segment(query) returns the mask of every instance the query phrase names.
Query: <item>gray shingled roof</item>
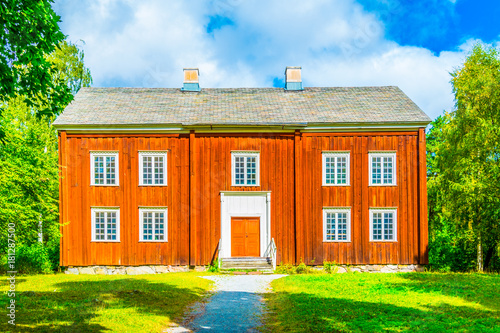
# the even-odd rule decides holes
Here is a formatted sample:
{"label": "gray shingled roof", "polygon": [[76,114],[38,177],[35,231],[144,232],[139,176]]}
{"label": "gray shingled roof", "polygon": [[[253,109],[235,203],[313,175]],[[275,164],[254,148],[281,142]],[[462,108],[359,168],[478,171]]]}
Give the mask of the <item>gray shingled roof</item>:
{"label": "gray shingled roof", "polygon": [[149,88],[81,88],[74,100],[57,119],[54,124],[59,127],[70,125],[78,126],[95,125],[173,125],[178,124],[186,126],[199,125],[292,125],[350,123],[416,123],[430,122],[430,118],[397,87],[386,86],[382,87],[346,87],[324,88],[306,88],[302,91],[286,91],[281,88],[253,88],[203,89],[199,92],[183,92],[179,89]]}

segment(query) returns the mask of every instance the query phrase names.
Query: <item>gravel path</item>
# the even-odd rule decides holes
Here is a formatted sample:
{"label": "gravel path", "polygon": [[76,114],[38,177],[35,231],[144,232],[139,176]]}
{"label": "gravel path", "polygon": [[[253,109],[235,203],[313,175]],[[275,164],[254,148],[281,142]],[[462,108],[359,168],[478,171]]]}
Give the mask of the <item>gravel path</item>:
{"label": "gravel path", "polygon": [[256,327],[260,326],[261,322],[260,318],[263,312],[263,307],[261,294],[270,291],[270,281],[280,278],[286,275],[274,275],[224,275],[210,276],[202,277],[215,282],[215,294],[209,299],[207,303],[199,303],[194,306],[191,313],[181,326],[170,328],[167,332],[175,333],[188,332],[257,332]]}

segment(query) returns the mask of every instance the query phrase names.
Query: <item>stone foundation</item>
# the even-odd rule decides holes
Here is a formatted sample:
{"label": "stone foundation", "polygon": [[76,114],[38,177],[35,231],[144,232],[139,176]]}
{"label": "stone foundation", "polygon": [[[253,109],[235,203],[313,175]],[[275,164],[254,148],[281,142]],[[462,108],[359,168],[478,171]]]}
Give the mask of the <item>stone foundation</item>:
{"label": "stone foundation", "polygon": [[[412,265],[399,265],[395,264],[391,265],[336,265],[334,269],[336,273],[358,272],[381,273],[385,273],[408,272],[424,272],[424,266],[411,264]],[[316,270],[323,270],[323,267],[315,267]]]}
{"label": "stone foundation", "polygon": [[[193,267],[185,266],[174,266],[154,265],[152,266],[95,266],[73,267],[68,267],[65,271],[66,274],[78,274],[101,275],[129,275],[152,274],[157,274],[194,271],[202,272],[207,270],[207,266],[197,266]],[[424,271],[424,265],[415,265],[335,265],[335,273],[359,272],[380,273],[413,272],[420,272]],[[314,270],[322,271],[324,267],[318,266],[313,266]]]}
{"label": "stone foundation", "polygon": [[[152,274],[172,273],[177,272],[186,272],[190,271],[190,266],[173,266],[155,265],[153,266],[95,266],[73,267],[68,267],[65,271],[66,274],[78,274],[101,275],[129,275]],[[195,266],[194,269],[196,271],[205,271],[207,267],[203,266]]]}

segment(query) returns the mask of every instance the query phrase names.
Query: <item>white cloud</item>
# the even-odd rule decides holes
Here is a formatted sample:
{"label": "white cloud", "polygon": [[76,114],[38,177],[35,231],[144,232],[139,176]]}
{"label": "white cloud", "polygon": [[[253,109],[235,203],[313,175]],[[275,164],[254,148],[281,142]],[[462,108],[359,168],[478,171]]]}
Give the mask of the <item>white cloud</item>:
{"label": "white cloud", "polygon": [[[268,1],[216,0],[211,2],[195,1],[162,1],[158,0],[140,1],[98,0],[94,1],[58,0],[53,7],[62,18],[62,28],[72,41],[85,40],[85,62],[92,72],[95,86],[180,87],[182,83],[182,67],[200,67],[201,87],[270,87],[275,77],[282,79],[285,65],[302,65],[305,86],[342,86],[397,85],[406,93],[432,118],[453,107],[449,73],[464,60],[464,52],[471,44],[436,55],[424,48],[402,46],[384,38],[384,26],[374,14],[367,12],[353,0],[321,1]],[[235,25],[226,25],[207,34],[206,28],[212,15],[227,16]]]}

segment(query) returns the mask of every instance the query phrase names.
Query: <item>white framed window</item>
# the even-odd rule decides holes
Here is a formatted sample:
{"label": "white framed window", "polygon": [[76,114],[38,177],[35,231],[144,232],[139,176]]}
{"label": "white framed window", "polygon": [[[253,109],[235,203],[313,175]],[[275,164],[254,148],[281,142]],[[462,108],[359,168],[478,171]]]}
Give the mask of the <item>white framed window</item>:
{"label": "white framed window", "polygon": [[148,207],[149,208],[139,208],[139,232],[140,242],[168,242],[168,212],[166,207],[161,208],[157,207],[152,208]]}
{"label": "white framed window", "polygon": [[323,242],[351,242],[351,211],[350,207],[342,207],[340,208],[323,208]]}
{"label": "white framed window", "polygon": [[120,209],[115,207],[95,207],[91,209],[91,217],[92,229],[91,233],[92,241],[99,242],[120,242]]}
{"label": "white framed window", "polygon": [[139,153],[139,185],[148,186],[167,186],[167,151],[143,151]]}
{"label": "white framed window", "polygon": [[114,151],[90,151],[91,185],[98,186],[119,186],[119,153]]}
{"label": "white framed window", "polygon": [[373,186],[392,186],[396,185],[396,152],[369,152],[369,184]]}
{"label": "white framed window", "polygon": [[397,209],[393,208],[372,208],[369,210],[370,218],[370,241],[381,242],[397,242]]}
{"label": "white framed window", "polygon": [[260,153],[252,151],[243,151],[239,152],[231,152],[232,170],[232,186],[259,186],[260,182]]}
{"label": "white framed window", "polygon": [[322,152],[322,164],[323,186],[350,186],[350,152],[340,151],[330,151],[328,152]]}

